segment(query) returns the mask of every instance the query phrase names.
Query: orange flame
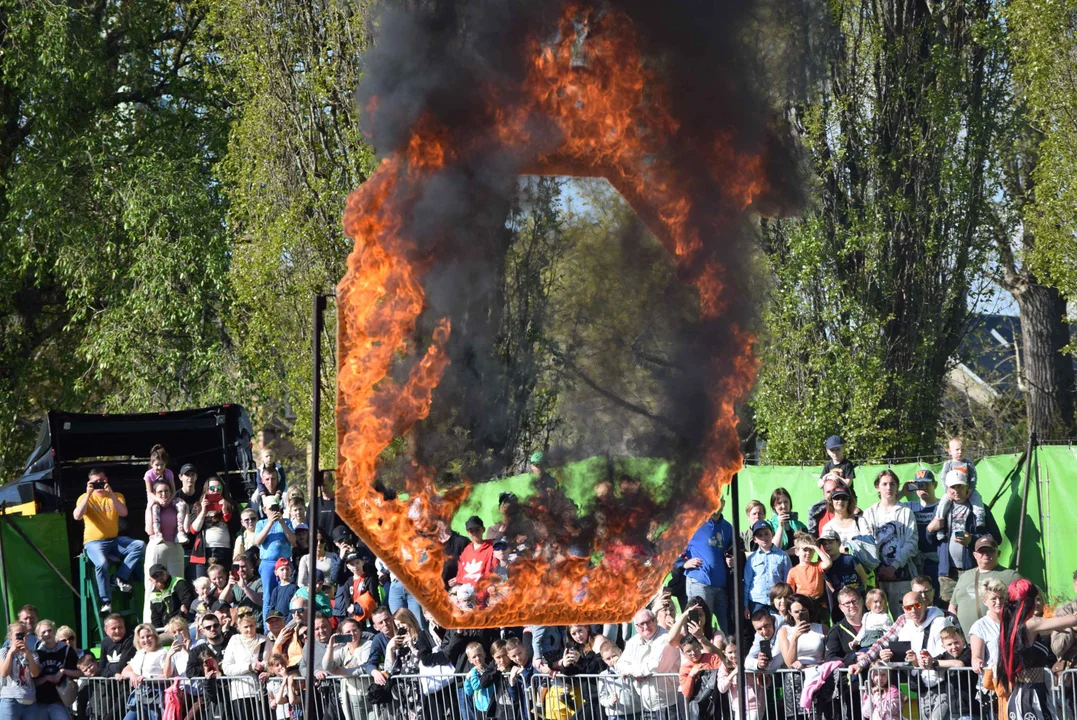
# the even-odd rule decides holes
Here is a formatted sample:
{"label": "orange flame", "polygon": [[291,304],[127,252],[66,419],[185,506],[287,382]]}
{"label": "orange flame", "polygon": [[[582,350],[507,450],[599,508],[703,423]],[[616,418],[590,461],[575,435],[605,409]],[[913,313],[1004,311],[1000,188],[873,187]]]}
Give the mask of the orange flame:
{"label": "orange flame", "polygon": [[[373,486],[380,452],[430,412],[432,393],[448,363],[444,348],[451,330],[444,320],[429,338],[413,338],[425,298],[421,282],[423,260],[402,231],[404,218],[424,182],[455,158],[465,157],[470,148],[451,146],[452,139],[427,116],[416,124],[406,148],[387,157],[367,182],[349,196],[342,223],[355,245],[338,290],[340,359],[338,397],[339,478],[338,512],[444,627],[488,627],[625,621],[653,596],[670,566],[697,527],[719,506],[721,489],[741,465],[734,404],[749,389],[756,373],[749,334],[733,329],[738,354],[732,368],[714,368],[713,376],[722,378],[710,391],[717,421],[709,431],[695,497],[670,528],[655,540],[656,551],[642,560],[637,548],[608,547],[597,566],[588,558],[567,556],[521,558],[511,565],[507,582],[490,578],[479,591],[489,593],[489,606],[468,613],[451,603],[440,578],[444,555],[441,545],[427,534],[429,516],[450,520],[466,496],[467,488],[439,494],[430,468],[415,466],[408,482],[409,499],[387,499]],[[714,260],[699,261],[704,244],[689,219],[693,212],[692,179],[682,176],[669,150],[678,133],[666,90],[639,53],[639,39],[628,17],[612,12],[601,15],[573,6],[562,17],[556,43],[545,45],[536,39],[528,50],[534,60],[521,95],[527,99],[505,108],[491,92],[489,114],[497,119],[497,140],[505,147],[527,152],[531,145],[528,120],[539,115],[554,123],[563,139],[558,149],[540,156],[523,171],[534,174],[605,177],[625,198],[699,289],[701,319],[719,317],[726,307],[721,268]],[[708,155],[712,182],[722,190],[721,208],[707,211],[734,224],[766,186],[761,157],[736,151],[727,136],[717,133],[711,146],[693,150]],[[394,363],[413,362],[404,382],[389,377]],[[412,358],[409,341],[427,346],[421,357]]]}

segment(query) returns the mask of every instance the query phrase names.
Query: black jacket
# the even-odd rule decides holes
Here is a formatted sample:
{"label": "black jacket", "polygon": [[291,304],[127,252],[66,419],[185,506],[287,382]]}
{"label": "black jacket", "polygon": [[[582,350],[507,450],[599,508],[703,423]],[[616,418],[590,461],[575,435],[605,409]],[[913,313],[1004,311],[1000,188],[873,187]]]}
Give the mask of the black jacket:
{"label": "black jacket", "polygon": [[466,646],[472,642],[480,642],[488,657],[490,653],[490,645],[498,639],[498,631],[487,629],[462,629],[458,630],[450,629],[445,631],[442,647],[450,664],[454,666],[455,672],[459,674],[467,674],[470,670],[471,666],[466,655]]}
{"label": "black jacket", "polygon": [[825,661],[841,660],[847,667],[856,662],[856,648],[852,646],[852,641],[859,631],[851,626],[847,619],[842,619],[828,631],[825,642]]}
{"label": "black jacket", "polygon": [[101,648],[101,655],[100,676],[108,678],[119,676],[122,671],[127,665],[136,653],[133,634],[129,633],[118,643],[114,643],[107,635],[103,638]]}
{"label": "black jacket", "polygon": [[[172,578],[168,587],[162,591],[154,591],[150,601],[151,621],[156,628],[164,627],[172,617],[179,616],[190,621],[193,617],[192,612],[197,596],[190,584],[184,578]],[[186,611],[181,609],[187,607]]]}

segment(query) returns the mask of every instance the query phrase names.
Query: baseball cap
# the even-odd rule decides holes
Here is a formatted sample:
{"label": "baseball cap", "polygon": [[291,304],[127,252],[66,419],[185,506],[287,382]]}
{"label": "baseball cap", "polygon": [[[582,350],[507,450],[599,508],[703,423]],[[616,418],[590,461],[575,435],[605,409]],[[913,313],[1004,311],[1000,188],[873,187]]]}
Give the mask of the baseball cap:
{"label": "baseball cap", "polygon": [[362,561],[363,559],[361,555],[357,552],[352,551],[348,553],[344,558],[344,562],[347,564],[356,561]]}
{"label": "baseball cap", "polygon": [[265,618],[267,621],[274,618],[283,620],[285,619],[283,613],[276,609],[271,609],[267,614]]}
{"label": "baseball cap", "polygon": [[759,520],[752,525],[751,530],[753,536],[758,532],[764,530],[771,530],[773,533],[773,529],[768,522],[763,520]]}
{"label": "baseball cap", "polygon": [[498,506],[508,503],[516,503],[518,499],[515,493],[509,492],[501,492],[498,498]]}
{"label": "baseball cap", "polygon": [[545,454],[541,451],[534,451],[530,456],[530,464],[542,467],[545,461]]}
{"label": "baseball cap", "polygon": [[291,566],[290,559],[281,557],[277,559],[274,566],[274,571],[284,566]]}
{"label": "baseball cap", "polygon": [[481,518],[477,516],[472,516],[468,518],[465,524],[465,528],[469,531],[473,529],[484,529],[485,525]]}
{"label": "baseball cap", "polygon": [[851,499],[851,494],[849,490],[844,486],[840,486],[833,491],[831,495],[831,500],[843,498],[847,500]]}
{"label": "baseball cap", "polygon": [[229,610],[233,607],[231,603],[223,600],[216,600],[211,606],[211,611],[216,612],[222,610]]}
{"label": "baseball cap", "polygon": [[980,550],[985,547],[989,547],[997,549],[998,545],[995,539],[990,535],[984,535],[977,539],[974,546],[974,550]]}
{"label": "baseball cap", "polygon": [[309,526],[305,523],[300,523],[292,530],[297,531],[309,531]]}
{"label": "baseball cap", "polygon": [[841,437],[837,435],[833,435],[828,437],[825,443],[826,450],[832,450],[841,447],[843,447],[845,443]]}
{"label": "baseball cap", "polygon": [[914,477],[914,481],[921,482],[934,482],[936,479],[932,471],[926,468],[916,470]]}
{"label": "baseball cap", "polygon": [[818,538],[823,541],[829,541],[831,540],[840,542],[841,539],[839,534],[836,529],[828,526],[823,529]]}
{"label": "baseball cap", "polygon": [[968,480],[966,474],[957,470],[951,470],[946,474],[945,484],[947,488],[959,485],[968,485]]}
{"label": "baseball cap", "polygon": [[197,473],[197,469],[194,464],[190,463],[185,463],[180,469],[180,475],[189,475]]}
{"label": "baseball cap", "polygon": [[162,564],[158,563],[151,566],[148,573],[150,577],[154,577],[160,574],[169,574],[167,568]]}
{"label": "baseball cap", "polygon": [[503,536],[498,538],[493,541],[493,550],[504,550],[508,548],[509,543],[506,537]]}
{"label": "baseball cap", "polygon": [[347,542],[350,544],[355,544],[357,538],[349,528],[343,525],[334,526],[331,537],[334,543],[340,543]]}

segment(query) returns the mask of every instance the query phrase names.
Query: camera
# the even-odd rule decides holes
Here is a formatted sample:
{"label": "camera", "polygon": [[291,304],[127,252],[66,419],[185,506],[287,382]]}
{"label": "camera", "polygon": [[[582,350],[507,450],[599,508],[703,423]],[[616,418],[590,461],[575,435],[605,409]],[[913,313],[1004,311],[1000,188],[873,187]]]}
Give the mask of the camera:
{"label": "camera", "polygon": [[94,489],[104,489],[106,484],[105,481],[98,480],[96,481],[92,481],[91,486]]}

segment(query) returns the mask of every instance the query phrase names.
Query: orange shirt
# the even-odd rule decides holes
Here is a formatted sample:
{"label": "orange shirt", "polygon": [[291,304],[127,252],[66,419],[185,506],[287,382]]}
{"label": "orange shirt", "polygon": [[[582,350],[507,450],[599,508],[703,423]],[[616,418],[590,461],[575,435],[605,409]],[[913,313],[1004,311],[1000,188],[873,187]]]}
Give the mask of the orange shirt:
{"label": "orange shirt", "polygon": [[786,582],[791,585],[795,593],[814,598],[824,597],[826,590],[824,572],[818,562],[810,563],[801,562],[789,571]]}

